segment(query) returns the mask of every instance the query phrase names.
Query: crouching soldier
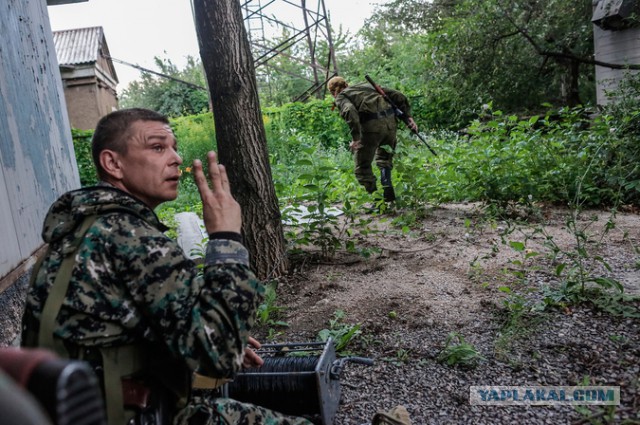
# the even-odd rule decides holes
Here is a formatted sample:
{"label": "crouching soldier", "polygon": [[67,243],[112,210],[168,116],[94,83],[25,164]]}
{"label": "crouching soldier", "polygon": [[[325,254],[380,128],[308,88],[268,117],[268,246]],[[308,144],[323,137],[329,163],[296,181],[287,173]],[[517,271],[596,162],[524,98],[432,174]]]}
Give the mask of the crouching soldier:
{"label": "crouching soldier", "polygon": [[42,235],[49,247],[34,270],[23,319],[23,346],[52,348],[62,356],[89,361],[103,382],[109,425],[123,425],[132,423],[229,424],[311,424],[306,419],[290,417],[259,407],[224,398],[216,398],[205,391],[196,396],[192,394],[194,376],[204,377],[205,386],[213,389],[235,374],[241,367],[259,365],[262,361],[248,345],[260,345],[249,337],[264,289],[249,268],[248,252],[242,243],[240,206],[232,197],[225,168],[217,164],[215,152],[208,153],[208,172],[212,184],[207,183],[201,161],[193,161],[194,175],[202,202],[204,223],[209,235],[204,266],[201,272],[176,243],[164,234],[167,229],[153,211],[159,204],[176,199],[182,159],[177,152],[177,142],[165,116],[145,109],[124,109],[102,117],[92,139],[92,155],[101,182],[96,186],[72,191],[61,196],[51,207],[46,217]]}

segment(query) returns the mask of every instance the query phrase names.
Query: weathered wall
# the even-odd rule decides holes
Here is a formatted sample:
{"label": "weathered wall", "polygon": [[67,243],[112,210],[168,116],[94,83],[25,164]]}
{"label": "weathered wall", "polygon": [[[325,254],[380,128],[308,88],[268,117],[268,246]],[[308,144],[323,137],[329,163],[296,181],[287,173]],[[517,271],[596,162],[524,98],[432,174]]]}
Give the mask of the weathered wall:
{"label": "weathered wall", "polygon": [[64,91],[69,119],[71,127],[86,130],[94,129],[100,118],[117,109],[118,105],[116,90],[99,78],[96,74],[103,75],[92,66],[88,66],[85,68],[77,68],[67,72],[62,70],[62,75]]}
{"label": "weathered wall", "polygon": [[118,99],[116,91],[110,87],[105,84],[101,82],[99,85],[99,90],[98,97],[100,108],[100,117],[108,114],[118,109]]}
{"label": "weathered wall", "polygon": [[71,127],[84,130],[93,129],[101,116],[99,108],[98,93],[98,88],[94,78],[87,78],[80,80],[65,80],[64,94],[66,100],[68,115]]}
{"label": "weathered wall", "polygon": [[[64,99],[59,70],[55,53],[45,0],[1,0],[0,5],[0,102],[0,235],[0,292],[4,293],[15,282],[23,281],[33,263],[33,253],[42,245],[41,232],[43,219],[50,205],[61,193],[80,186]],[[7,312],[0,312],[0,328],[7,328]]]}
{"label": "weathered wall", "polygon": [[[640,28],[633,28],[616,31],[604,30],[594,25],[594,38],[595,58],[600,61],[616,64],[640,64]],[[597,94],[597,100],[598,104],[603,105],[609,102],[606,92],[616,88],[618,83],[628,72],[638,72],[625,70],[613,69],[596,66]]]}

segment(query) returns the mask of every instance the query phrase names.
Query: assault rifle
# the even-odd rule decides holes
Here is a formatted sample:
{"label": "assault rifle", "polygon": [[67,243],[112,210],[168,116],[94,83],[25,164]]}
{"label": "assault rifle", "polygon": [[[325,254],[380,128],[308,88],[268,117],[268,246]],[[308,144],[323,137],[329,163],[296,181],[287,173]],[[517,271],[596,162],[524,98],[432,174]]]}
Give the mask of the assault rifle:
{"label": "assault rifle", "polygon": [[433,155],[437,156],[436,152],[432,149],[420,134],[419,132],[411,128],[409,121],[409,116],[402,111],[389,97],[380,86],[375,83],[370,77],[369,75],[365,75],[365,78],[383,98],[387,101],[394,111],[395,115],[402,120],[413,133],[418,137],[421,142],[423,142]]}

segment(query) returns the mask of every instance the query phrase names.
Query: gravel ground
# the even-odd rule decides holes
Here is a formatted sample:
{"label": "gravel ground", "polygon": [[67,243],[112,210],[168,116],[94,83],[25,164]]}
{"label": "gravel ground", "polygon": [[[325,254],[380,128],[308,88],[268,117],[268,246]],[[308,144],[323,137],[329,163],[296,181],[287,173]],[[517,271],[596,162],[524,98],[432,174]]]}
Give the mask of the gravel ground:
{"label": "gravel ground", "polygon": [[[483,220],[473,205],[445,205],[430,211],[406,234],[393,229],[388,222],[400,215],[371,216],[380,232],[358,236],[357,246],[382,248],[381,252],[369,258],[340,253],[328,261],[316,262],[310,254],[299,259],[291,276],[279,282],[277,305],[285,308],[281,318],[290,325],[285,329],[262,329],[255,335],[264,342],[313,341],[338,309],[345,312],[344,324],[361,324],[361,334],[348,348],[352,353],[374,359],[374,366],[347,363],[340,378],[341,398],[334,425],[369,424],[375,412],[403,404],[409,411],[413,424],[631,424],[640,422],[640,319],[613,316],[589,305],[524,314],[514,328],[515,333],[507,338],[504,324],[512,316],[505,308],[506,295],[497,288],[508,284],[530,306],[541,299],[540,287],[558,283],[552,272],[556,265],[545,254],[525,261],[525,267],[513,262],[524,257],[501,243],[509,229],[513,231],[505,239],[527,241],[527,249],[544,253],[544,237],[530,233],[533,227],[541,224],[565,253],[574,249],[575,238],[564,229],[566,211],[544,209],[537,224],[509,228],[509,223]],[[620,386],[621,404],[611,413],[595,406],[583,414],[573,407],[473,406],[468,402],[470,385],[525,385],[570,386],[586,381],[591,385]],[[640,295],[639,255],[635,247],[640,245],[640,218],[636,213],[618,214],[615,228],[601,239],[602,229],[609,218],[605,212],[585,212],[578,225],[590,235],[589,260],[600,254],[612,269],[608,271],[595,261],[588,262],[594,274],[615,278],[624,284],[627,294]],[[484,358],[474,367],[448,366],[437,361],[450,332],[458,332]],[[26,285],[22,283],[2,295],[2,346],[14,342],[22,306],[21,295]],[[517,271],[527,271],[524,283],[514,284]],[[637,301],[625,305],[638,309],[640,305]],[[267,337],[276,330],[275,339]]]}
{"label": "gravel ground", "polygon": [[[517,252],[500,244],[506,223],[473,222],[479,217],[472,207],[459,205],[441,207],[431,212],[414,232],[404,235],[387,227],[383,233],[361,237],[359,244],[385,247],[381,254],[368,260],[340,253],[332,260],[319,263],[306,258],[297,266],[295,275],[279,283],[277,304],[286,309],[283,319],[291,325],[275,338],[275,342],[314,341],[319,331],[329,327],[328,321],[337,309],[345,312],[344,324],[361,324],[362,335],[348,348],[356,355],[374,359],[374,366],[347,363],[340,380],[342,392],[335,425],[368,424],[374,413],[401,404],[407,408],[414,424],[541,424],[640,423],[640,319],[613,315],[589,305],[574,306],[537,313],[530,312],[530,306],[542,299],[540,288],[545,284],[558,284],[552,272],[555,266],[547,256],[539,255],[520,268],[514,266],[514,260],[523,259]],[[470,385],[521,385],[570,386],[587,382],[591,385],[620,386],[621,404],[611,411],[595,406],[582,413],[572,406],[470,406]],[[590,259],[600,254],[609,263],[612,272],[602,269],[595,260],[588,262],[594,273],[616,279],[624,284],[628,293],[640,294],[640,275],[637,268],[640,218],[634,214],[616,216],[616,231],[608,233],[600,245],[592,244],[588,247]],[[475,367],[449,366],[437,361],[450,332],[461,334],[483,358]],[[565,252],[569,252],[576,239],[564,229],[565,211],[546,211],[543,220],[546,230]],[[510,283],[512,289],[523,297],[526,312],[507,336],[507,319],[514,316],[505,309],[505,294],[496,288]],[[608,216],[601,212],[589,212],[579,224],[596,240]],[[532,230],[532,225],[523,225],[509,235],[508,240],[521,240]],[[513,268],[526,270],[526,283],[514,284]],[[542,251],[543,238],[532,237],[527,242],[528,249]],[[625,303],[637,315],[640,302]],[[265,328],[261,338],[268,339]]]}

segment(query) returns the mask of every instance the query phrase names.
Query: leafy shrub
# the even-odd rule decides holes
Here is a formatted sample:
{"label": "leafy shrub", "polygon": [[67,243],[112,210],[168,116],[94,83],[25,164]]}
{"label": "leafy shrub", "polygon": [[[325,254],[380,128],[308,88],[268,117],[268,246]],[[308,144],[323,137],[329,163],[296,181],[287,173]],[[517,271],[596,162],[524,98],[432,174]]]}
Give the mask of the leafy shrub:
{"label": "leafy shrub", "polygon": [[499,205],[515,202],[526,204],[539,201],[565,204],[579,196],[581,205],[596,206],[617,203],[620,188],[629,183],[630,167],[614,166],[617,157],[618,165],[621,159],[617,153],[623,141],[612,134],[606,119],[602,117],[591,120],[584,109],[565,109],[542,116],[535,116],[525,119],[512,115],[506,117],[499,111],[491,111],[489,107],[486,121],[475,120],[466,131],[466,136],[449,137],[444,143],[445,162],[438,166],[435,177],[441,186],[439,194],[441,200],[473,200]]}
{"label": "leafy shrub", "polygon": [[350,324],[344,323],[345,312],[341,310],[334,311],[334,317],[328,321],[329,327],[321,330],[318,334],[318,340],[325,342],[330,338],[334,341],[336,352],[347,356],[349,353],[345,351],[347,346],[361,335],[360,324]]}
{"label": "leafy shrub", "polygon": [[75,154],[81,185],[84,187],[96,184],[98,180],[95,167],[93,163],[91,149],[91,139],[93,135],[93,130],[86,130],[72,129],[72,135]]}
{"label": "leafy shrub", "polygon": [[452,366],[458,365],[466,367],[474,367],[481,361],[486,359],[475,349],[474,346],[466,342],[463,336],[456,332],[451,332],[446,339],[444,348],[440,353],[437,358],[439,362]]}
{"label": "leafy shrub", "polygon": [[206,160],[206,152],[217,149],[213,116],[211,112],[201,114],[179,117],[171,120],[171,125],[178,142],[178,150],[183,160],[183,167],[190,167],[194,159]]}
{"label": "leafy shrub", "polygon": [[347,145],[351,138],[346,124],[337,111],[332,109],[332,100],[313,100],[305,103],[291,103],[278,107],[265,108],[264,113],[267,118],[267,134],[271,136],[269,146],[271,152],[280,152],[280,147],[277,142],[284,137],[285,141],[289,135],[300,135],[312,137],[317,141],[318,145],[327,148],[335,148]]}
{"label": "leafy shrub", "polygon": [[277,293],[277,282],[271,282],[265,285],[265,292],[264,301],[259,305],[256,316],[258,325],[265,326],[277,326],[284,327],[288,326],[288,323],[278,319],[285,308],[277,305],[276,303]]}

